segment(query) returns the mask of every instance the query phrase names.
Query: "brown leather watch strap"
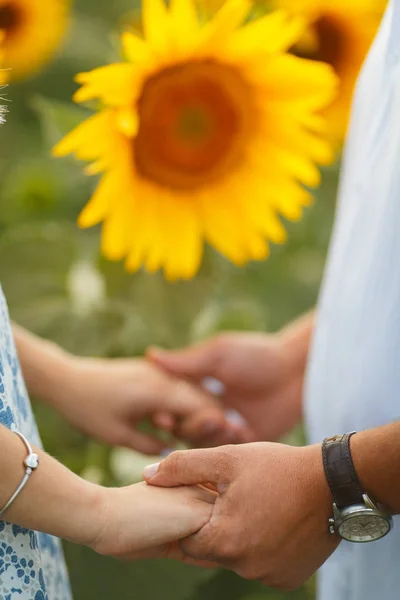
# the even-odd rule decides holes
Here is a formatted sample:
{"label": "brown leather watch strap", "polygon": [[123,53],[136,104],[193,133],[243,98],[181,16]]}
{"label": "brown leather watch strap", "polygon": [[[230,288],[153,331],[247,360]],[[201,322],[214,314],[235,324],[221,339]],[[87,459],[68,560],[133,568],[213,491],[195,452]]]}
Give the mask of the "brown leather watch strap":
{"label": "brown leather watch strap", "polygon": [[342,508],[356,504],[363,503],[363,491],[355,470],[350,449],[350,439],[354,432],[343,435],[334,436],[324,440],[322,446],[323,461],[326,477],[332,493],[335,504],[338,508]]}

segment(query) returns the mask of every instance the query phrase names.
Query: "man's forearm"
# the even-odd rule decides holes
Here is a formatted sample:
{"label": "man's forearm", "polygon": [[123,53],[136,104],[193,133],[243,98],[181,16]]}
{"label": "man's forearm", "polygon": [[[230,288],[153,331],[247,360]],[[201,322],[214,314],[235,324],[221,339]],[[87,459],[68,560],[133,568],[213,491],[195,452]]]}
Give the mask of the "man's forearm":
{"label": "man's forearm", "polygon": [[358,433],[351,438],[351,451],[357,474],[363,488],[374,499],[386,505],[393,514],[400,514],[400,420],[392,424],[363,432]]}
{"label": "man's forearm", "polygon": [[316,311],[312,311],[303,315],[285,327],[280,331],[280,335],[285,346],[288,355],[294,367],[304,372],[306,368],[311,340],[315,324],[316,316]]}
{"label": "man's forearm", "polygon": [[72,356],[53,343],[42,339],[34,335],[17,325],[13,324],[13,331],[23,374],[28,389],[31,394],[45,401],[50,404],[55,404],[61,388],[63,387],[68,380]]}

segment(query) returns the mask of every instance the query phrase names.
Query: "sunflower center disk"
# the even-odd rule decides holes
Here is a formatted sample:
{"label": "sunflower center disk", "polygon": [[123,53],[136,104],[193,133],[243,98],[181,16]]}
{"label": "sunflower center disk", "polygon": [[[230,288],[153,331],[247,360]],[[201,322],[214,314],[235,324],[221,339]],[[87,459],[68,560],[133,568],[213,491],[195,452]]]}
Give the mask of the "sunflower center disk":
{"label": "sunflower center disk", "polygon": [[0,30],[1,30],[8,34],[14,30],[18,26],[20,17],[19,12],[16,6],[11,2],[7,2],[6,4],[0,5]]}
{"label": "sunflower center disk", "polygon": [[304,44],[300,41],[292,50],[293,53],[302,58],[307,58],[328,63],[338,71],[342,62],[345,57],[346,45],[346,33],[340,21],[333,15],[323,15],[314,22],[312,33],[313,43]]}
{"label": "sunflower center disk", "polygon": [[188,63],[162,70],[146,82],[138,105],[140,124],[138,134],[134,141],[134,150],[136,166],[141,175],[152,182],[172,189],[193,190],[218,179],[230,171],[240,162],[251,127],[252,110],[251,91],[237,71],[228,66],[209,61]]}

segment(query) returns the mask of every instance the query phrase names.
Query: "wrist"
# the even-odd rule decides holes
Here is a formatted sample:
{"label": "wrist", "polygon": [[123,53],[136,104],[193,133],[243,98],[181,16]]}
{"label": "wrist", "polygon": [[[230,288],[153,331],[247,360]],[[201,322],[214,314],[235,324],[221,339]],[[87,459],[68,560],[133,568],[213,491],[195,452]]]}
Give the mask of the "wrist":
{"label": "wrist", "polygon": [[[33,447],[33,451],[39,456],[39,464],[23,488],[2,518],[10,522],[26,528],[44,532],[73,542],[89,545],[96,534],[99,524],[100,508],[102,504],[100,487],[84,480],[69,470],[39,448]],[[22,442],[15,434],[4,428],[0,428],[0,455],[8,457],[2,464],[2,478],[0,484],[1,506],[5,505],[21,481],[25,468],[23,462],[26,456],[26,450]]]}
{"label": "wrist", "polygon": [[45,402],[63,413],[63,407],[72,405],[77,394],[80,388],[78,380],[82,365],[83,358],[77,357],[57,348],[57,355],[54,355],[51,364],[51,368],[47,369],[43,377],[43,392],[39,395]]}
{"label": "wrist", "polygon": [[302,317],[281,330],[278,334],[290,372],[304,373],[307,363],[310,345],[314,324],[314,313]]}
{"label": "wrist", "polygon": [[304,453],[305,487],[310,498],[310,510],[321,516],[321,524],[324,531],[328,533],[328,522],[332,512],[333,499],[326,477],[323,464],[322,451],[321,444],[315,444],[301,449]]}

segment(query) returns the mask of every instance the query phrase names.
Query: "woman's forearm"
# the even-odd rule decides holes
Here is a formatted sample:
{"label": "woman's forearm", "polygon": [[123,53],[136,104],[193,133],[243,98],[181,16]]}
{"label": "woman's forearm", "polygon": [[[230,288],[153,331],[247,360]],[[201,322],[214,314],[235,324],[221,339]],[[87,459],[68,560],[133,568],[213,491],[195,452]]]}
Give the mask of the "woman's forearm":
{"label": "woman's forearm", "polygon": [[29,332],[16,324],[12,324],[12,328],[25,381],[30,394],[39,398],[50,404],[55,404],[60,394],[60,392],[67,383],[70,376],[70,370],[73,357],[54,343],[42,339]]}
{"label": "woman's forearm", "polygon": [[[144,483],[118,488],[106,488],[89,483],[75,475],[41,450],[34,448],[39,457],[39,465],[32,473],[25,486],[10,507],[0,518],[28,529],[40,531],[80,544],[86,545],[99,553],[128,559],[167,556],[171,548],[171,543],[195,533],[209,521],[216,494],[197,487],[183,487],[167,490],[153,488]],[[22,480],[25,470],[23,462],[27,455],[27,450],[22,440],[14,433],[0,425],[0,509],[5,506]]]}
{"label": "woman's forearm", "polygon": [[[78,543],[90,545],[98,532],[98,525],[94,515],[98,514],[99,492],[102,488],[85,481],[70,471],[53,458],[41,450],[34,448],[39,457],[39,466],[32,473],[25,486],[10,507],[0,518],[27,528],[42,531]],[[21,438],[0,424],[0,508],[4,507],[24,477],[25,469],[23,462],[27,455],[27,450]]]}

